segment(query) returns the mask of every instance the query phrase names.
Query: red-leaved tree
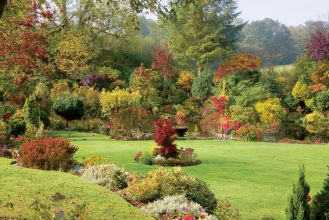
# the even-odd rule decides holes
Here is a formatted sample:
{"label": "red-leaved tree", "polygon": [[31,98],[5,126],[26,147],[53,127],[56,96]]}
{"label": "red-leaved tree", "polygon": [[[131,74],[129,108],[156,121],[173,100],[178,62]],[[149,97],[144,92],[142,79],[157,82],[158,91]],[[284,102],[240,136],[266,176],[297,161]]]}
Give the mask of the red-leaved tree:
{"label": "red-leaved tree", "polygon": [[156,129],[154,134],[153,135],[154,141],[159,145],[157,146],[161,147],[161,152],[157,152],[162,156],[171,157],[173,157],[177,155],[177,149],[175,144],[174,143],[174,137],[176,133],[176,129],[174,127],[174,122],[169,120],[161,119],[160,119],[155,122]]}
{"label": "red-leaved tree", "polygon": [[13,83],[17,88],[28,81],[26,76],[48,73],[50,69],[47,64],[47,46],[45,33],[47,20],[52,18],[52,12],[48,9],[44,9],[42,5],[37,3],[37,1],[19,1],[13,3],[12,8],[14,8],[15,12],[9,14],[1,21],[2,23],[0,30],[0,69],[5,73],[10,73],[14,74],[15,79]]}

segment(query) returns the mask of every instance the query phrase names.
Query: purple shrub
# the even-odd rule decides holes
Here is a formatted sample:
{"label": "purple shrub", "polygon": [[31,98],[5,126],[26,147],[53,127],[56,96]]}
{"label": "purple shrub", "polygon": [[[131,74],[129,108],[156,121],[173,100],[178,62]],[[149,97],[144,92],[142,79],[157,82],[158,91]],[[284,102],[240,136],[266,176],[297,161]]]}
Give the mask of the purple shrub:
{"label": "purple shrub", "polygon": [[89,73],[80,81],[81,85],[88,87],[92,87],[96,88],[101,89],[106,87],[110,81],[107,77],[97,73]]}
{"label": "purple shrub", "polygon": [[312,58],[319,61],[325,60],[329,60],[329,32],[323,31],[318,31],[317,33],[312,36],[308,44],[307,51],[307,55]]}

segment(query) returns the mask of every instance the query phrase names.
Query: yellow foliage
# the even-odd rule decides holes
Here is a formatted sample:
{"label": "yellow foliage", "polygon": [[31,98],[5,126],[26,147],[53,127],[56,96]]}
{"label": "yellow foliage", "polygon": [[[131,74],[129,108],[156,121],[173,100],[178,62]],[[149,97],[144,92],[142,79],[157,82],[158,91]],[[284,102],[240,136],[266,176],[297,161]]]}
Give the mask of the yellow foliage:
{"label": "yellow foliage", "polygon": [[272,98],[262,102],[257,102],[255,106],[256,111],[260,114],[260,119],[262,123],[267,124],[280,124],[283,118],[286,114],[286,112],[284,108],[282,106],[279,98]]}
{"label": "yellow foliage", "polygon": [[106,114],[110,114],[112,110],[117,110],[120,108],[124,108],[136,106],[140,104],[141,96],[139,92],[140,91],[131,91],[131,92],[127,89],[122,89],[116,88],[116,89],[110,92],[103,90],[100,94],[99,99],[100,97],[100,103],[102,110],[102,112]]}
{"label": "yellow foliage", "polygon": [[86,72],[89,68],[89,62],[92,58],[92,54],[88,45],[90,45],[87,37],[77,35],[76,33],[68,32],[63,35],[63,36],[57,47],[57,54],[55,58],[55,61],[58,69],[67,74],[76,74]]}
{"label": "yellow foliage", "polygon": [[195,78],[194,74],[188,71],[185,71],[181,72],[178,79],[177,84],[183,87],[183,89],[188,90],[186,91],[190,91],[192,87],[193,82]]}
{"label": "yellow foliage", "polygon": [[314,133],[318,133],[322,132],[325,127],[326,127],[324,123],[325,117],[326,119],[325,115],[320,112],[316,111],[306,115],[305,118],[305,127],[309,132]]}
{"label": "yellow foliage", "polygon": [[303,82],[298,81],[295,85],[292,91],[292,94],[295,99],[301,100],[305,100],[309,98],[310,98],[311,94],[311,91],[306,84],[301,83]]}
{"label": "yellow foliage", "polygon": [[53,88],[51,89],[50,96],[51,100],[53,101],[60,95],[64,92],[70,90],[70,88],[67,82],[67,81],[62,80],[60,81],[59,81],[53,84]]}

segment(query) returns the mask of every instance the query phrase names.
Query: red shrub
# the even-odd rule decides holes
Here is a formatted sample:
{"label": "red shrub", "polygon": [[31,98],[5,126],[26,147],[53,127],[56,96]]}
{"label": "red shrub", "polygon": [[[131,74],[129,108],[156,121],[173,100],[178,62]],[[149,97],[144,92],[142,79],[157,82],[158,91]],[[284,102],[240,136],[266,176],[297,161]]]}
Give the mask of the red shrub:
{"label": "red shrub", "polygon": [[75,162],[73,158],[74,154],[77,150],[77,148],[71,145],[70,146],[70,142],[62,138],[44,138],[40,139],[37,139],[25,142],[21,145],[20,150],[20,154],[19,163],[21,166],[41,169],[48,170],[59,170],[57,169],[65,170],[69,169]]}
{"label": "red shrub", "polygon": [[175,144],[173,144],[174,140],[174,137],[176,133],[176,129],[172,126],[174,125],[173,121],[166,120],[162,119],[159,119],[159,120],[155,122],[156,130],[154,134],[153,133],[153,137],[156,143],[160,146],[164,148],[164,156],[168,156],[177,154],[177,149]]}

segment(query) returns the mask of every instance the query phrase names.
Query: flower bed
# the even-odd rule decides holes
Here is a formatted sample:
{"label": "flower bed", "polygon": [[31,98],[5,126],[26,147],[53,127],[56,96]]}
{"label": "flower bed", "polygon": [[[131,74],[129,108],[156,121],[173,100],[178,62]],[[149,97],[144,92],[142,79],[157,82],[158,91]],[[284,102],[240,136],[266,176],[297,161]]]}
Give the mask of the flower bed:
{"label": "flower bed", "polygon": [[173,127],[174,123],[170,121],[164,119],[160,119],[155,122],[156,130],[153,136],[154,140],[158,146],[152,149],[152,153],[148,153],[138,152],[133,159],[137,162],[142,163],[148,165],[171,166],[190,166],[197,165],[201,163],[201,161],[196,159],[197,155],[192,148],[182,148],[178,149],[174,141],[176,137],[176,129]]}
{"label": "flower bed", "polygon": [[206,183],[193,177],[186,175],[181,168],[169,169],[160,168],[157,170],[151,171],[145,175],[135,175],[127,172],[113,164],[103,164],[99,165],[87,166],[81,170],[81,177],[89,181],[100,185],[116,193],[133,205],[140,208],[147,214],[157,219],[169,220],[173,219],[180,220],[195,220],[200,219],[207,220],[230,219],[239,219],[240,216],[238,210],[232,208],[231,203],[225,200],[217,200],[214,194],[209,188]]}

